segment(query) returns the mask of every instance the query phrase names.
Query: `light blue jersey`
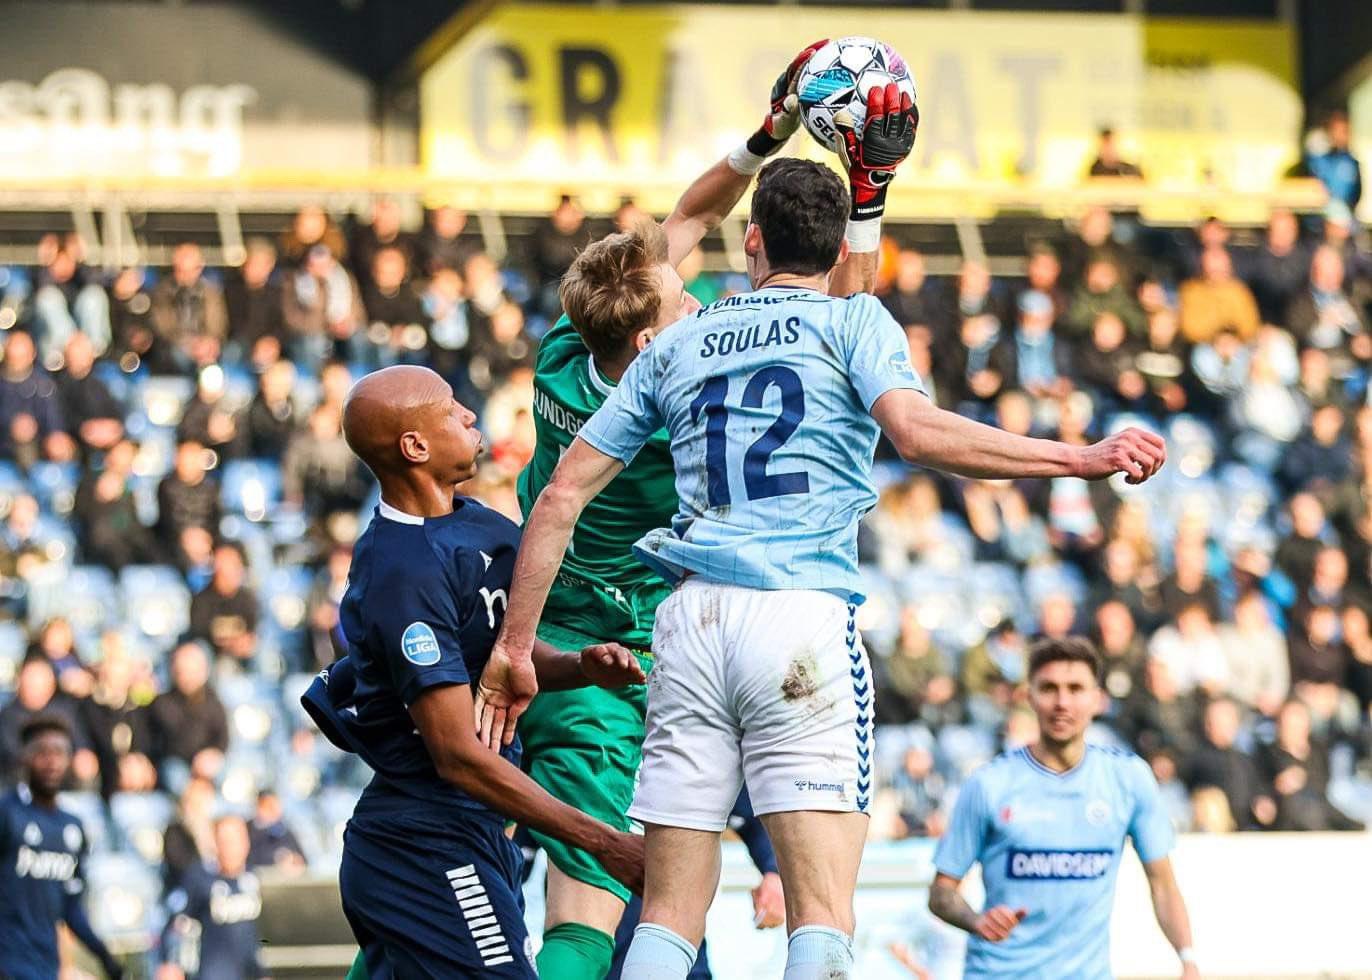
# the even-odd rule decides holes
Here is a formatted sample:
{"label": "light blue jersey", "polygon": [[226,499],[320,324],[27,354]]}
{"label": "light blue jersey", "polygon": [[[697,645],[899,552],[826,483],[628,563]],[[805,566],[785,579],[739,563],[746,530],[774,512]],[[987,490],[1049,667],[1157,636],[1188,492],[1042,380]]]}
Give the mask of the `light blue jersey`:
{"label": "light blue jersey", "polygon": [[862,602],[856,550],[858,521],[877,501],[869,474],[880,429],[868,412],[880,396],[893,389],[924,390],[911,365],[904,332],[876,298],[863,294],[838,300],[809,289],[772,287],[718,301],[669,328],[634,361],[613,393],[578,434],[593,447],[628,464],[653,432],[665,427],[670,435],[680,507],[671,527],[650,532],[635,545],[636,556],[673,582],[689,571],[715,581],[759,589],[813,589],[833,592],[850,602]]}
{"label": "light blue jersey", "polygon": [[962,880],[975,862],[981,862],[987,909],[1000,905],[1027,909],[1028,915],[1002,943],[969,937],[964,978],[1039,978],[1045,980],[1110,978],[1109,928],[1117,874],[1126,835],[1145,864],[1168,856],[1175,839],[1152,772],[1142,759],[1125,751],[1090,744],[1082,761],[1067,773],[1057,773],[1040,764],[1026,748],[1006,752],[972,775],[961,790],[948,829],[937,849],[934,862],[937,871]]}

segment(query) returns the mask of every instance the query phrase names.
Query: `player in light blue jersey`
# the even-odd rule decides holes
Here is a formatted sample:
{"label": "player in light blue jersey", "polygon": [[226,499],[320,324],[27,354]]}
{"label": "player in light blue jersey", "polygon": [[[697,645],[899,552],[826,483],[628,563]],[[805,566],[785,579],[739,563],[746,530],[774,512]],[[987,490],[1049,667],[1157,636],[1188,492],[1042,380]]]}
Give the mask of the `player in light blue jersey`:
{"label": "player in light blue jersey", "polygon": [[[671,527],[646,534],[635,551],[679,587],[657,610],[641,778],[630,815],[646,824],[647,869],[644,914],[625,965],[625,980],[686,977],[719,876],[719,836],[743,779],[776,850],[786,896],[789,943],[786,980],[848,977],[851,966],[852,898],[866,832],[873,744],[871,671],[854,622],[862,597],[856,562],[857,521],[876,502],[869,471],[879,432],[884,430],[904,459],[979,477],[1077,476],[1097,480],[1123,470],[1133,483],[1149,478],[1164,461],[1162,440],[1132,429],[1088,448],[1017,437],[937,409],[925,395],[900,327],[871,296],[828,298],[831,273],[847,254],[848,193],[835,173],[813,162],[786,158],[761,170],[743,243],[754,292],[720,301],[666,328],[638,357],[571,445],[528,517],[504,626],[491,659],[504,673],[525,669],[539,615],[580,511],[662,426],[669,433],[680,505]],[[506,722],[522,705],[507,698],[497,719],[483,719],[483,731]]]}
{"label": "player in light blue jersey", "polygon": [[[1037,743],[1006,752],[971,776],[960,792],[948,829],[935,852],[936,879],[928,903],[933,914],[970,933],[964,977],[969,979],[1009,977],[1044,980],[1107,980],[1111,977],[1109,937],[1116,879],[1126,836],[1142,860],[1158,922],[1181,959],[1183,980],[1199,978],[1192,950],[1189,918],[1169,860],[1175,837],[1148,764],[1128,751],[1086,744],[1085,731],[1102,704],[1100,656],[1087,640],[1071,638],[1038,644],[1030,653],[1029,695],[1041,732]],[[977,914],[958,893],[958,886],[974,863],[981,863],[987,910]]]}

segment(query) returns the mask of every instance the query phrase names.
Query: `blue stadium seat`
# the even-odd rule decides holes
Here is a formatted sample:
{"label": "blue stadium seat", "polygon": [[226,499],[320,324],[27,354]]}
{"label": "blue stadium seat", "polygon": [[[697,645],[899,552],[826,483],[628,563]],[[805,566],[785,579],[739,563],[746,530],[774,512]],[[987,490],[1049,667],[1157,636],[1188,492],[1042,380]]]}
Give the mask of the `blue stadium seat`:
{"label": "blue stadium seat", "polygon": [[229,717],[231,745],[235,747],[261,746],[267,743],[273,734],[283,728],[276,685],[268,679],[245,674],[234,676],[223,676],[217,682],[217,692]]}
{"label": "blue stadium seat", "polygon": [[97,632],[120,619],[119,596],[112,573],[100,566],[77,566],[67,569],[52,565],[41,568],[30,585],[28,619],[31,626],[37,626],[51,617],[60,615],[69,619],[77,632]]}
{"label": "blue stadium seat", "polygon": [[123,840],[145,861],[155,866],[161,863],[165,830],[175,813],[175,805],[170,796],[159,792],[137,793],[115,793],[110,802],[110,812],[113,823]]}
{"label": "blue stadium seat", "polygon": [[1026,569],[1023,578],[1025,594],[1032,609],[1036,609],[1048,596],[1066,593],[1078,604],[1083,600],[1086,594],[1086,583],[1080,570],[1069,564],[1055,562],[1037,565]]}
{"label": "blue stadium seat", "polygon": [[970,569],[966,579],[971,609],[975,621],[988,630],[1007,617],[1022,625],[1028,611],[1024,599],[1024,591],[1018,570],[1014,566],[1004,563],[981,562],[976,564]]}
{"label": "blue stadium seat", "polygon": [[112,841],[104,802],[97,792],[64,792],[59,795],[58,803],[61,808],[74,815],[81,821],[90,853],[95,854],[103,853],[112,849]]}
{"label": "blue stadium seat", "polygon": [[221,776],[220,795],[232,808],[245,811],[250,810],[259,791],[272,787],[274,783],[275,766],[270,752],[259,746],[246,746],[231,743]]}
{"label": "blue stadium seat", "polygon": [[0,461],[0,513],[7,513],[14,498],[30,491],[24,476],[17,466],[9,462]]}
{"label": "blue stadium seat", "polygon": [[127,409],[132,399],[137,376],[125,372],[115,363],[108,361],[98,361],[92,369],[93,376],[103,383],[113,397]]}
{"label": "blue stadium seat", "polygon": [[175,427],[151,425],[140,435],[140,448],[135,467],[136,472],[139,476],[158,481],[173,469],[177,443]]}
{"label": "blue stadium seat", "polygon": [[228,462],[224,467],[221,485],[221,499],[225,509],[255,522],[265,521],[279,503],[282,491],[282,478],[279,464],[270,460],[243,460]]}
{"label": "blue stadium seat", "polygon": [[307,625],[307,605],[314,578],[306,567],[275,567],[264,577],[260,593],[262,597],[263,611],[283,633],[290,634],[303,632]]}
{"label": "blue stadium seat", "polygon": [[148,933],[156,927],[162,886],[154,863],[152,867],[137,855],[124,853],[112,853],[93,856],[86,867],[89,899],[87,905],[92,925],[96,933],[109,943],[140,948],[147,942]]}
{"label": "blue stadium seat", "polygon": [[38,502],[47,513],[62,516],[69,515],[73,508],[77,486],[81,476],[80,466],[74,463],[39,462],[30,469],[28,484]]}
{"label": "blue stadium seat", "polygon": [[985,727],[973,725],[948,725],[938,732],[938,756],[949,775],[959,781],[996,755],[996,734]]}
{"label": "blue stadium seat", "polygon": [[172,376],[150,376],[138,386],[134,393],[133,409],[142,411],[152,425],[174,428],[180,421],[185,407],[195,393],[195,383],[187,378]]}
{"label": "blue stadium seat", "polygon": [[961,648],[963,628],[970,616],[965,599],[965,586],[959,574],[951,574],[926,562],[920,562],[911,567],[900,583],[905,603],[916,608],[919,622],[942,644],[951,648]]}
{"label": "blue stadium seat", "polygon": [[191,595],[178,570],[172,566],[150,565],[146,566],[128,566],[121,570],[119,578],[125,616],[129,624],[140,634],[162,649],[170,647],[188,629]]}

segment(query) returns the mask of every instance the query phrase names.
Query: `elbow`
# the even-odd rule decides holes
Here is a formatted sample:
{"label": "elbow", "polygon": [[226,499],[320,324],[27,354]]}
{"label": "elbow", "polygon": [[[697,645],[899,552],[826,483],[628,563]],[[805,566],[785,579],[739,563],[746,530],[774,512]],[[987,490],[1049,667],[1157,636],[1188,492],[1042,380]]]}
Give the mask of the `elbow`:
{"label": "elbow", "polygon": [[572,480],[555,471],[552,477],[540,495],[537,506],[542,509],[559,523],[573,524],[586,504],[583,489]]}

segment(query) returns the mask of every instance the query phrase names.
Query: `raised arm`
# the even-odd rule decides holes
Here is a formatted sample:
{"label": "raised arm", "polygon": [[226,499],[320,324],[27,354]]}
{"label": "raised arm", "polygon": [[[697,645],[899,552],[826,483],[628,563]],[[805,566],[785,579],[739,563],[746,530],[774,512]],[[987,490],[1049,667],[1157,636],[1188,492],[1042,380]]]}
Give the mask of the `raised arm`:
{"label": "raised arm", "polygon": [[1162,931],[1181,959],[1183,980],[1199,980],[1200,975],[1193,954],[1191,929],[1187,909],[1176,880],[1169,858],[1163,858],[1143,864],[1156,917]]}
{"label": "raised arm", "polygon": [[992,479],[1044,477],[1075,477],[1099,481],[1122,471],[1130,484],[1142,483],[1155,474],[1166,460],[1165,444],[1159,436],[1132,427],[1091,445],[1079,447],[1051,440],[1022,437],[936,407],[926,395],[909,389],[894,389],[883,394],[872,406],[872,413],[904,461],[969,477]]}
{"label": "raised arm", "polygon": [[801,69],[815,51],[825,43],[826,39],[814,43],[800,52],[777,78],[769,95],[769,106],[761,126],[747,141],[710,168],[689,186],[663,224],[668,240],[668,261],[675,267],[732,211],[765,161],[782,149],[799,126],[798,101],[795,94],[795,84]]}
{"label": "raised arm", "polygon": [[599,451],[578,436],[562,458],[527,518],[515,565],[508,607],[499,635],[477,689],[476,708],[482,743],[491,747],[512,742],[517,721],[538,689],[532,657],[537,624],[576,523],[585,507],[624,467],[623,461]]}

